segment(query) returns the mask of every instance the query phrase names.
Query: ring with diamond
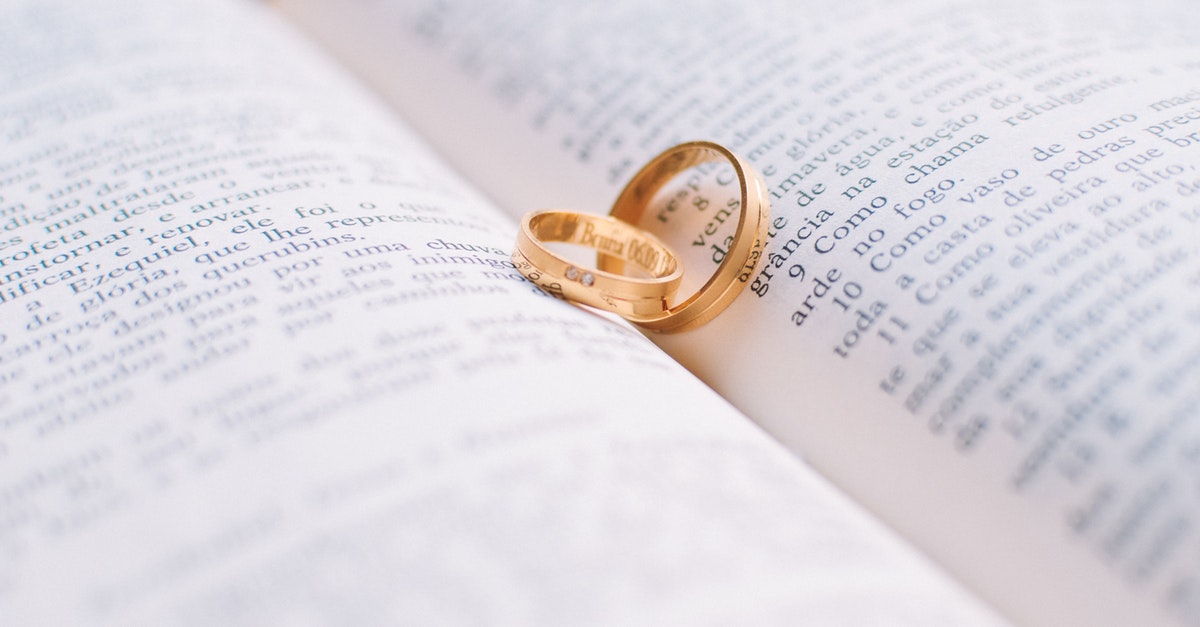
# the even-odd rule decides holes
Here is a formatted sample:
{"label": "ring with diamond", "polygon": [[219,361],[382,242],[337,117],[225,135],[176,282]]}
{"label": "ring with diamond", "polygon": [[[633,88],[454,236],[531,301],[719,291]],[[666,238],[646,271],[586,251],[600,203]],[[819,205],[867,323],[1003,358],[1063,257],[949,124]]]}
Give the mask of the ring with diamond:
{"label": "ring with diamond", "polygon": [[[726,161],[732,165],[740,188],[740,214],[731,245],[714,273],[697,292],[665,311],[634,321],[641,327],[652,331],[670,333],[693,329],[711,320],[731,303],[745,287],[761,257],[767,238],[770,204],[767,188],[761,176],[746,162],[723,146],[709,141],[694,141],[672,147],[655,157],[634,176],[618,196],[609,215],[636,226],[657,192],[678,175],[695,166],[714,161]],[[602,250],[598,252],[597,267],[603,271],[622,273],[625,261]]]}
{"label": "ring with diamond", "polygon": [[[529,213],[523,218],[512,260],[522,274],[545,291],[557,297],[613,312],[634,321],[656,317],[668,310],[682,279],[682,265],[671,249],[656,237],[639,228],[614,218],[562,210],[543,210]],[[547,249],[544,242],[558,242],[583,246],[632,264],[649,276],[639,277],[585,268]]]}

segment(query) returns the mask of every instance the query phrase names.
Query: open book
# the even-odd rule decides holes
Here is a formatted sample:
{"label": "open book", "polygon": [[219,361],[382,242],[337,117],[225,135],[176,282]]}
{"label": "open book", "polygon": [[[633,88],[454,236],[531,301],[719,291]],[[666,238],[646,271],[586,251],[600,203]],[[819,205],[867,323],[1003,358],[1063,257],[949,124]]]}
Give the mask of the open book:
{"label": "open book", "polygon": [[[859,2],[637,3],[286,1],[273,6],[209,0],[84,3],[14,0],[0,12],[0,624],[518,624],[1103,625],[1200,624],[1200,264],[1200,48],[1192,4]],[[521,213],[551,206],[603,213],[640,164],[670,145],[694,138],[720,142],[752,161],[772,191],[772,226],[765,258],[731,307],[698,331],[647,338],[627,324],[546,296],[523,279],[508,260]],[[692,282],[716,269],[731,231],[720,168],[702,168],[658,200],[643,226],[677,246]]]}

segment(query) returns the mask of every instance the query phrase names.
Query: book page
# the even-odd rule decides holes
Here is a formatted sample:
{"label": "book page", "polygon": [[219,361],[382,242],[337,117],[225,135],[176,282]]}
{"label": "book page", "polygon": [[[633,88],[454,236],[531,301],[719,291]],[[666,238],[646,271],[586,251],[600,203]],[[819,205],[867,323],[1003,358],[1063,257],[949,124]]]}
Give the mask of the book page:
{"label": "book page", "polygon": [[[309,4],[308,22],[397,103],[450,158],[515,215],[540,205],[573,206],[602,213],[641,164],[673,143],[695,139],[720,141],[751,160],[767,179],[774,217],[765,261],[747,280],[747,292],[713,323],[693,333],[653,338],[719,392],[1013,616],[1031,625],[1200,623],[1200,504],[1196,491],[1200,268],[1197,264],[1200,120],[1194,6],[1186,2],[1102,3],[767,2],[652,6],[631,2],[589,8],[531,3],[362,2],[360,9],[327,11]],[[719,170],[675,191],[647,211],[645,226],[674,241],[687,259],[688,272],[707,277],[725,253],[734,220],[714,197],[729,190]]]}
{"label": "book page", "polygon": [[0,624],[539,624],[788,623],[797,613],[836,624],[993,624],[991,612],[817,477],[634,330],[543,295],[515,271],[508,257],[516,225],[454,176],[368,94],[265,8],[250,3],[124,1],[90,5],[41,1],[6,4],[0,24],[0,389]]}

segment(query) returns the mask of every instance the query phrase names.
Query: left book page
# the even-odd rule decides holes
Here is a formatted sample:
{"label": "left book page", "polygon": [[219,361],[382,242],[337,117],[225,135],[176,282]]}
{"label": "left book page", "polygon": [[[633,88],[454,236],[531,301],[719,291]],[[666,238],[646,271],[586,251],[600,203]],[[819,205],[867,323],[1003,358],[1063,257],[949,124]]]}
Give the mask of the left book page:
{"label": "left book page", "polygon": [[0,624],[531,623],[794,622],[857,624],[987,624],[990,613],[817,479],[636,333],[538,294],[513,271],[507,257],[515,227],[439,165],[419,142],[305,43],[256,5],[209,2],[8,3],[0,12],[0,426]]}

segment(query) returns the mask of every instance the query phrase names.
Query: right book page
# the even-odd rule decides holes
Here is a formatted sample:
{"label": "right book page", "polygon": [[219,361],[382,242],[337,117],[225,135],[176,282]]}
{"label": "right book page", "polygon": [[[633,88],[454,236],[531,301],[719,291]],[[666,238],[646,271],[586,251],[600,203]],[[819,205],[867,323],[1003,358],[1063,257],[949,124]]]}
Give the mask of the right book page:
{"label": "right book page", "polygon": [[[506,5],[364,2],[361,7],[298,11],[384,91],[454,162],[515,215],[545,205],[564,205],[602,212],[643,162],[671,144],[692,139],[718,140],[751,160],[763,172],[772,195],[773,226],[764,261],[747,279],[747,290],[729,310],[701,330],[654,340],[741,409],[1007,612],[1031,624],[1200,623],[1200,444],[1199,239],[1200,190],[1200,44],[1193,38],[1199,18],[1189,3],[936,3],[918,2],[774,3],[641,6],[629,1],[592,9],[531,1]],[[707,276],[722,258],[733,221],[715,209],[723,178],[720,169],[697,173],[648,210],[645,226],[677,243],[693,276]]]}

